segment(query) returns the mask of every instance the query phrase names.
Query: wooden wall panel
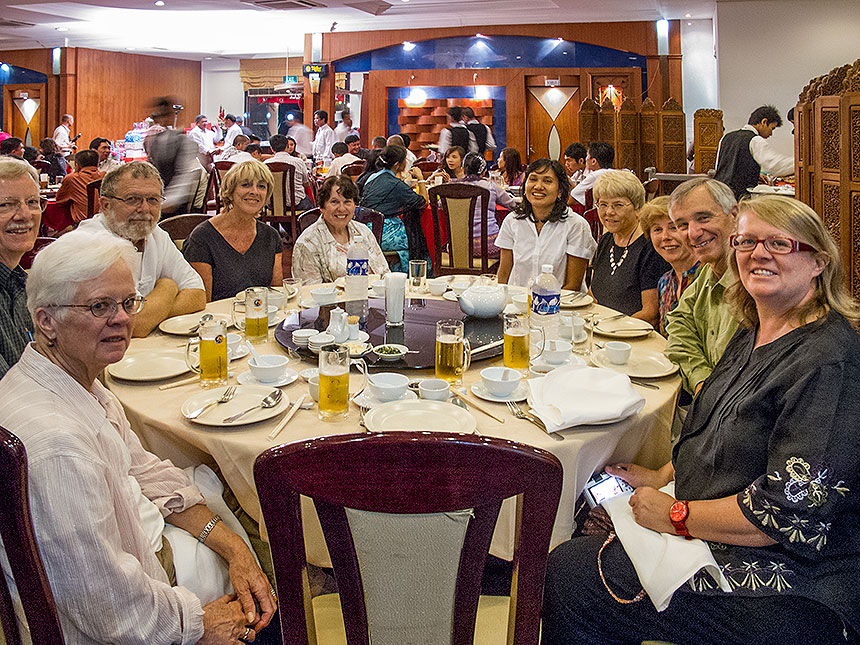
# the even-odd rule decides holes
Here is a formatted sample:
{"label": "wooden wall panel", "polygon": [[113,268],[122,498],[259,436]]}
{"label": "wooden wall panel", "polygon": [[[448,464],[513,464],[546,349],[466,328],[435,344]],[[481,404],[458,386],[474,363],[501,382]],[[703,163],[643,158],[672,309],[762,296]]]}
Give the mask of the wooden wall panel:
{"label": "wooden wall panel", "polygon": [[50,49],[0,50],[0,60],[11,65],[17,66],[40,72],[47,75],[48,79],[46,90],[42,94],[39,112],[40,120],[40,129],[42,133],[48,132],[48,137],[59,122],[58,93],[58,77],[52,74],[52,57]]}

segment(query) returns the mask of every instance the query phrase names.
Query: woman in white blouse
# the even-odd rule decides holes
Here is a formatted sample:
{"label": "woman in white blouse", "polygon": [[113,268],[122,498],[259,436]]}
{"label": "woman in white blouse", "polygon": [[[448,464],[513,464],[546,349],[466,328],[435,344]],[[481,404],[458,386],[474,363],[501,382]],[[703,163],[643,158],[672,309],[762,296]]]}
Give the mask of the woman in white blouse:
{"label": "woman in white blouse", "polygon": [[301,234],[295,244],[292,260],[292,271],[294,277],[303,279],[308,284],[330,282],[346,274],[347,253],[350,245],[360,243],[367,249],[371,273],[381,275],[389,271],[388,264],[376,239],[369,227],[353,220],[358,195],[358,190],[350,177],[340,175],[327,179],[317,193],[322,216]]}
{"label": "woman in white blouse", "polygon": [[529,280],[539,275],[541,264],[552,264],[554,274],[564,289],[586,291],[585,274],[588,263],[596,248],[588,223],[566,205],[571,187],[563,166],[559,162],[548,159],[538,159],[528,166],[523,184],[523,201],[517,213],[511,213],[503,222],[494,244],[501,249],[498,283],[527,287]]}

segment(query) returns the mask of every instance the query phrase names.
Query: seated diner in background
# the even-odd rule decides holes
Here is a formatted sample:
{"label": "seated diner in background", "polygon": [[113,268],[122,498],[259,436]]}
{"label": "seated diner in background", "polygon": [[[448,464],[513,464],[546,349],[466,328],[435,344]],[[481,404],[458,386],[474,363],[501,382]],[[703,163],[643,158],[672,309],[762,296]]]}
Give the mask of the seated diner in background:
{"label": "seated diner in background", "polygon": [[157,168],[144,160],[126,163],[106,174],[102,182],[99,201],[101,212],[81,223],[77,229],[91,231],[108,230],[114,235],[130,241],[142,255],[140,272],[137,281],[137,293],[147,299],[147,308],[134,317],[133,334],[136,338],[146,336],[165,319],[178,315],[200,311],[205,307],[206,300],[203,282],[182,256],[167,232],[158,226],[163,200],[163,184]]}
{"label": "seated diner in background", "polygon": [[271,226],[259,221],[259,215],[271,197],[274,184],[273,176],[265,164],[252,160],[235,165],[224,176],[221,187],[221,198],[223,205],[221,212],[195,227],[183,245],[183,254],[192,267],[202,278],[208,301],[230,298],[249,287],[282,286],[282,243],[279,233]]}
{"label": "seated diner in background", "polygon": [[0,159],[0,379],[18,359],[31,338],[32,324],[26,305],[25,286],[28,273],[19,265],[24,255],[32,250],[39,233],[44,202],[40,197],[38,173],[32,166],[12,160]]}
{"label": "seated diner in background", "polygon": [[552,264],[554,275],[564,289],[586,291],[585,275],[588,264],[594,253],[596,245],[586,221],[568,208],[569,182],[563,166],[555,160],[539,159],[529,164],[523,186],[523,199],[516,212],[505,218],[495,242],[500,249],[500,262],[498,274],[498,283],[524,287],[540,272],[542,264]]}
{"label": "seated diner in background", "polygon": [[50,166],[46,172],[51,183],[56,183],[68,174],[69,168],[67,161],[60,151],[60,148],[52,138],[46,138],[40,141],[40,149],[43,160],[49,162]]}
{"label": "seated diner in background", "polygon": [[[613,168],[614,158],[614,146],[605,142],[597,141],[590,144],[586,158],[586,167],[587,173],[571,191],[571,197],[582,207],[586,206],[588,189],[593,189],[594,183],[600,175]],[[592,203],[597,204],[595,196]]]}
{"label": "seated diner in background", "polygon": [[[649,600],[617,602],[606,591],[626,599],[638,594],[639,582],[625,548],[601,535],[575,538],[550,553],[545,594],[542,643],[668,641],[678,643],[857,643],[860,626],[860,587],[855,583],[860,566],[860,534],[855,530],[860,516],[860,444],[856,440],[856,421],[860,414],[860,309],[845,289],[839,249],[815,212],[801,202],[781,196],[765,196],[741,203],[736,234],[731,237],[731,264],[739,278],[727,291],[727,298],[743,323],[692,405],[669,463],[657,471],[630,464],[618,464],[605,469],[636,488],[629,501],[635,523],[653,531],[702,539],[732,592],[718,590],[714,579],[702,569],[680,585],[661,614]],[[658,490],[674,479],[674,496]]]}
{"label": "seated diner in background", "polygon": [[441,175],[443,181],[446,182],[456,179],[461,179],[465,177],[465,171],[463,167],[463,162],[466,152],[461,146],[453,146],[444,153],[439,169],[433,172],[428,178],[429,180]]}
{"label": "seated diner in background", "polygon": [[370,227],[353,219],[359,192],[350,177],[339,175],[327,179],[319,189],[317,194],[321,214],[318,220],[302,232],[295,244],[292,257],[292,277],[303,279],[305,284],[327,283],[346,275],[347,253],[352,244],[362,244],[367,251],[369,259],[369,270],[371,274],[383,275],[389,272],[388,264]]}
{"label": "seated diner in background", "polygon": [[71,215],[73,222],[80,222],[87,219],[88,198],[87,193],[87,184],[103,178],[106,174],[98,170],[99,156],[95,150],[87,149],[75,153],[75,171],[68,174],[64,177],[55,198],[56,203],[69,205]]}
{"label": "seated diner in background", "polygon": [[[487,189],[489,193],[487,209],[487,234],[488,254],[490,258],[499,258],[500,250],[494,243],[499,231],[499,227],[496,217],[496,205],[498,204],[510,210],[514,210],[516,206],[514,199],[504,190],[500,189],[495,183],[484,177],[487,165],[485,160],[478,153],[468,153],[465,158],[463,164],[465,175],[462,179],[452,179],[450,183],[460,183],[472,185]],[[473,224],[473,255],[480,256],[481,251],[482,227],[481,218],[482,206],[479,199],[475,206]]]}
{"label": "seated diner in background", "polygon": [[134,317],[146,301],[136,293],[134,275],[140,259],[133,245],[105,231],[72,231],[47,247],[35,258],[27,284],[28,307],[35,324],[35,341],[27,346],[19,362],[4,376],[0,390],[0,424],[18,437],[26,447],[31,520],[66,643],[219,644],[251,639],[270,622],[276,609],[276,596],[247,544],[240,526],[221,499],[195,485],[197,476],[218,478],[206,466],[184,471],[144,449],[131,427],[117,398],[97,380],[108,365],[121,361],[130,343]]}
{"label": "seated diner in background", "polygon": [[385,217],[382,236],[381,250],[397,252],[400,262],[391,269],[395,271],[407,272],[410,258],[410,248],[406,225],[401,215],[412,220],[409,225],[414,225],[419,235],[418,212],[426,206],[428,202],[426,183],[419,168],[415,167],[411,169],[412,176],[417,182],[417,193],[398,177],[404,170],[406,163],[406,149],[402,146],[386,146],[381,152],[375,163],[376,171],[368,176],[364,183],[360,205],[382,212]]}
{"label": "seated diner in background", "polygon": [[[313,203],[306,191],[306,187],[312,179],[309,177],[307,167],[303,159],[295,153],[295,140],[283,135],[277,134],[271,137],[269,144],[274,154],[263,162],[267,164],[274,163],[286,163],[291,165],[295,168],[294,175],[294,192],[297,211],[304,211],[313,207]],[[291,146],[294,152],[289,152]]]}
{"label": "seated diner in background", "polygon": [[646,321],[657,329],[659,325],[658,282],[661,276],[672,267],[655,252],[650,240],[643,233],[639,225],[638,213],[645,203],[645,192],[641,182],[632,172],[621,170],[608,170],[599,176],[594,184],[594,202],[605,231],[598,244],[593,261],[593,271],[590,292],[598,303],[632,317]]}
{"label": "seated diner in background", "polygon": [[497,168],[502,174],[502,178],[505,186],[521,186],[524,180],[526,167],[522,164],[519,152],[514,148],[507,147],[502,150],[497,162]]}
{"label": "seated diner in background", "polygon": [[658,280],[658,296],[660,319],[659,332],[666,336],[665,326],[667,315],[676,308],[682,293],[695,279],[701,265],[693,254],[685,234],[681,234],[670,218],[668,210],[669,196],[660,196],[647,203],[639,211],[640,226],[645,237],[649,239],[657,253],[673,267]]}

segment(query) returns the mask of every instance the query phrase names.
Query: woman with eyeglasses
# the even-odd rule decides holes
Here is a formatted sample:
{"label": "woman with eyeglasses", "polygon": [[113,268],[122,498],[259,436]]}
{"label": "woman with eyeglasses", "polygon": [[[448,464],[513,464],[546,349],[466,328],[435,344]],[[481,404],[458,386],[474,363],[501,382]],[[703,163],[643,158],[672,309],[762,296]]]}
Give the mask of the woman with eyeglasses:
{"label": "woman with eyeglasses", "polygon": [[[543,621],[543,643],[666,641],[680,643],[857,643],[860,626],[860,531],[860,444],[857,440],[857,421],[860,417],[860,307],[846,290],[839,249],[816,213],[800,201],[780,196],[762,196],[742,203],[731,245],[731,266],[739,279],[725,294],[741,324],[717,365],[695,398],[670,461],[659,472],[626,463],[605,469],[636,488],[628,503],[634,523],[656,532],[699,539],[713,558],[730,592],[718,590],[714,578],[703,570],[673,580],[679,585],[665,611],[658,613],[641,588],[625,545],[606,535],[575,538],[550,554]],[[674,539],[665,542],[671,560]]]}
{"label": "woman with eyeglasses", "polygon": [[672,267],[658,255],[648,237],[644,235],[639,223],[638,213],[645,203],[645,192],[640,180],[631,172],[624,170],[607,170],[598,177],[593,186],[594,202],[605,231],[598,244],[593,263],[593,273],[590,292],[598,303],[635,318],[642,319],[658,329],[659,323],[658,282],[661,276]]}
{"label": "woman with eyeglasses", "polygon": [[282,285],[282,245],[280,236],[274,228],[259,221],[260,214],[272,196],[274,181],[272,173],[264,164],[257,161],[246,161],[233,166],[224,176],[221,189],[222,211],[217,215],[198,225],[184,242],[182,251],[186,259],[203,279],[208,301],[229,298],[249,287]]}
{"label": "woman with eyeglasses", "polygon": [[118,400],[99,380],[107,366],[121,360],[130,344],[135,316],[144,306],[144,298],[136,294],[135,278],[141,259],[132,243],[106,231],[75,231],[60,237],[36,256],[27,282],[27,301],[35,338],[2,381],[0,389],[0,424],[21,439],[27,451],[30,514],[66,643],[237,643],[238,639],[251,640],[272,618],[277,605],[272,588],[245,542],[247,536],[221,499],[217,476],[204,466],[181,470],[144,449],[131,427]]}

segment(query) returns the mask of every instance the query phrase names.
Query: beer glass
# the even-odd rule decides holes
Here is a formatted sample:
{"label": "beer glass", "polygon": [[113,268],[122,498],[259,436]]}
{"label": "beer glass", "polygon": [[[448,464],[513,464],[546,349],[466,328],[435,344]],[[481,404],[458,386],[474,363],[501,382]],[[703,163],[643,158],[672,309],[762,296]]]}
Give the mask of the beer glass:
{"label": "beer glass", "polygon": [[[218,318],[201,323],[198,332],[199,337],[190,339],[186,344],[186,362],[190,369],[200,375],[201,385],[206,389],[226,385],[228,376],[228,355],[226,333],[226,323]],[[193,348],[197,349],[199,361],[195,362],[192,358]]]}
{"label": "beer glass", "polygon": [[463,320],[437,320],[436,327],[435,364],[435,377],[456,384],[460,384],[464,373],[468,370],[471,358],[471,352],[469,342],[465,337]]}
{"label": "beer glass", "polygon": [[[268,338],[268,289],[264,287],[253,287],[245,290],[245,302],[233,302],[233,322],[236,327],[245,331],[246,338],[249,342],[256,343],[265,342]],[[242,316],[242,310],[244,310],[244,316]]]}
{"label": "beer glass", "polygon": [[367,375],[366,364],[361,360],[350,361],[349,348],[345,345],[330,344],[322,347],[319,353],[319,418],[326,421],[342,419],[347,416],[349,399],[349,370],[351,364],[356,365],[360,368],[363,376],[363,384],[357,395],[367,386]]}
{"label": "beer glass", "polygon": [[[503,315],[504,329],[504,346],[503,358],[505,366],[524,373],[528,372],[530,362],[530,339],[529,316],[524,313],[512,313]],[[541,335],[541,340],[539,347],[543,348],[543,329],[539,328]],[[537,358],[538,354],[532,358]]]}

